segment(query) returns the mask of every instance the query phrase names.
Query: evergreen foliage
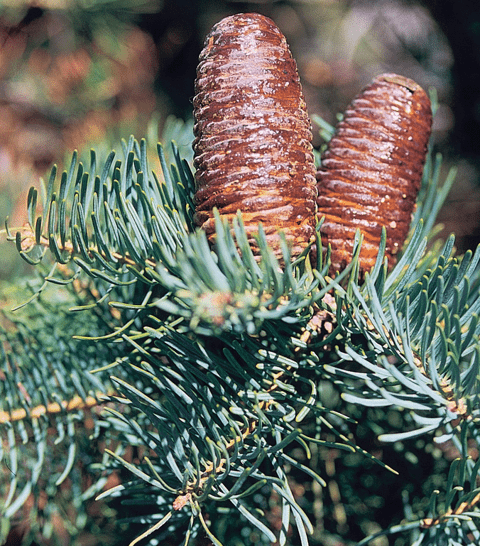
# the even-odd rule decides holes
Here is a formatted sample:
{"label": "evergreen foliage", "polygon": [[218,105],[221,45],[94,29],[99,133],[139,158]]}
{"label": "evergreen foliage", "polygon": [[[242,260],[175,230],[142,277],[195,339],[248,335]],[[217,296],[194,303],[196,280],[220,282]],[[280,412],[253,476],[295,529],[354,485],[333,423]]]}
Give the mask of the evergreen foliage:
{"label": "evergreen foliage", "polygon": [[[99,158],[93,150],[86,164],[74,153],[69,168],[58,177],[55,167],[40,192],[32,188],[28,198],[28,226],[5,230],[26,262],[36,265],[40,275],[9,296],[19,302],[14,312],[6,311],[2,327],[1,414],[3,474],[3,538],[22,505],[33,496],[38,502],[44,490],[51,496],[67,477],[79,488],[75,473],[82,462],[78,452],[84,419],[92,419],[89,441],[106,447],[105,454],[90,458],[97,480],[76,497],[79,504],[91,495],[120,501],[128,510],[125,523],[141,522],[145,529],[131,544],[193,544],[204,535],[214,544],[299,544],[322,543],[322,532],[311,523],[311,498],[295,491],[296,480],[306,479],[312,489],[325,488],[332,475],[308,463],[318,453],[338,452],[367,461],[370,474],[392,477],[398,471],[356,438],[357,422],[368,414],[368,425],[384,444],[405,445],[425,436],[424,446],[451,440],[458,456],[451,462],[445,482],[424,495],[429,498],[415,512],[407,498],[403,521],[393,521],[358,544],[367,544],[380,534],[404,537],[399,544],[452,545],[479,542],[480,459],[469,454],[472,440],[478,447],[480,251],[455,257],[453,236],[444,243],[435,241],[435,218],[454,180],[451,172],[440,188],[441,157],[428,157],[421,195],[408,242],[396,266],[388,273],[384,259],[385,231],[375,268],[361,280],[358,275],[359,234],[354,261],[335,279],[328,277],[328,253],[311,264],[307,250],[293,262],[285,242],[281,266],[259,231],[260,261],[250,251],[240,213],[231,230],[218,217],[216,249],[210,250],[204,232],[194,230],[192,221],[194,181],[189,162],[174,142],[168,155],[159,143],[155,159],[144,141],[131,138],[122,149]],[[103,490],[108,477],[118,471],[119,485]],[[395,427],[384,418],[389,407],[399,415]],[[334,404],[327,392],[342,393]],[[332,134],[323,121],[323,135]]]}

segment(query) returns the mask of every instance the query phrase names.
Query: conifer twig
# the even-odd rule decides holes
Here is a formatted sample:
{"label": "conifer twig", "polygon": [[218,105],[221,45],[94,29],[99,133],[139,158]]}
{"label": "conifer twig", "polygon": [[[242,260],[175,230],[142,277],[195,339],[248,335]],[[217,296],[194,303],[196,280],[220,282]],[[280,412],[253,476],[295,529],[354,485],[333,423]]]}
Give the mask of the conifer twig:
{"label": "conifer twig", "polygon": [[15,409],[11,411],[0,411],[0,425],[6,423],[19,421],[27,419],[37,419],[44,415],[56,414],[62,412],[69,412],[80,409],[88,409],[104,403],[101,398],[111,395],[108,393],[97,392],[94,396],[88,396],[84,399],[77,395],[71,399],[58,402],[52,402],[46,405],[37,405],[28,412],[23,408]]}
{"label": "conifer twig", "polygon": [[[32,230],[31,226],[24,226],[23,228],[14,228],[25,233],[22,237],[21,247],[23,252],[27,252],[38,244],[36,240],[34,231]],[[138,263],[127,254],[123,254],[113,251],[112,251],[110,255],[120,262],[130,266],[138,266]],[[75,250],[73,244],[67,240],[63,245],[58,239],[57,241],[58,248],[62,251],[66,251],[73,257]],[[88,248],[88,252],[95,251],[105,259],[109,258],[95,245]],[[48,239],[44,235],[40,235],[40,245],[49,248],[50,244]],[[158,265],[155,261],[147,258],[145,260],[145,264],[150,267],[154,268]],[[92,259],[95,256],[89,255]]]}
{"label": "conifer twig", "polygon": [[477,494],[471,501],[467,502],[463,502],[453,511],[451,507],[443,514],[435,518],[424,518],[421,523],[421,528],[428,529],[438,525],[444,523],[447,518],[461,515],[467,511],[469,511],[477,505],[480,500],[480,493]]}
{"label": "conifer twig", "polygon": [[[174,510],[181,510],[192,498],[192,493],[197,492],[202,490],[203,486],[212,473],[217,474],[224,469],[225,459],[222,459],[215,469],[213,463],[208,464],[202,473],[196,485],[191,482],[187,483],[186,491],[176,497],[172,505]],[[312,331],[318,331],[327,317],[328,311],[318,310],[309,321],[301,338],[304,342],[309,343],[312,337]],[[229,451],[239,442],[244,440],[255,431],[257,420],[252,420],[241,436],[237,436],[229,441],[224,448]],[[273,374],[271,386],[265,391],[270,394],[280,386],[275,382],[292,368],[288,365],[286,369]],[[271,402],[270,400],[262,400],[259,404],[261,410],[267,409]]]}

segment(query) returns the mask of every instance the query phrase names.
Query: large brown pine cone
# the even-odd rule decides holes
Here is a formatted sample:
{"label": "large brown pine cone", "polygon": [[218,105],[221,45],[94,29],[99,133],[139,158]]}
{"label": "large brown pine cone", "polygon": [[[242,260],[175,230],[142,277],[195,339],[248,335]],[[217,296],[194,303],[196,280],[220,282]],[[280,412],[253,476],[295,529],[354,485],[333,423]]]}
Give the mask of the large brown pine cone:
{"label": "large brown pine cone", "polygon": [[360,257],[360,269],[365,273],[375,264],[383,225],[387,230],[387,241],[386,254],[390,266],[395,263],[397,253],[401,248],[407,235],[421,180],[431,128],[432,118],[430,100],[422,88],[412,80],[395,74],[384,74],[375,78],[353,101],[346,111],[322,158],[322,164],[317,173],[318,204],[318,217],[326,216],[322,231],[322,243],[332,245],[332,274],[342,269],[351,261],[355,230],[360,229],[364,236]]}
{"label": "large brown pine cone", "polygon": [[215,25],[206,39],[198,67],[194,102],[194,163],[196,168],[195,223],[205,229],[210,241],[214,242],[215,228],[212,209],[216,207],[222,217],[232,220],[238,210],[242,211],[243,218],[254,252],[258,252],[253,236],[258,230],[258,222],[262,223],[269,243],[274,247],[277,256],[281,256],[276,230],[283,230],[291,246],[292,254],[296,257],[315,237],[316,187],[311,128],[295,62],[292,57],[284,36],[270,18],[254,13],[229,16]]}

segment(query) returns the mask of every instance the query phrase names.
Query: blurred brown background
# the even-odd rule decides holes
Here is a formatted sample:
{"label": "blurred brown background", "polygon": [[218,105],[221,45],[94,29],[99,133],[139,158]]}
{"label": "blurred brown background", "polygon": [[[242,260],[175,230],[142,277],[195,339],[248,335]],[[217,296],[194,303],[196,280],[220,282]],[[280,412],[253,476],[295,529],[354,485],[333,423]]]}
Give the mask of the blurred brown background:
{"label": "blurred brown background", "polygon": [[[13,226],[24,223],[26,191],[55,162],[61,162],[72,149],[113,143],[133,132],[138,137],[145,136],[149,119],[156,112],[160,127],[171,113],[185,119],[191,116],[191,103],[197,58],[205,35],[214,23],[227,15],[242,11],[257,11],[271,17],[285,34],[298,65],[310,114],[318,114],[332,124],[359,90],[376,74],[390,70],[413,78],[425,88],[436,88],[439,106],[434,125],[435,147],[445,155],[447,166],[455,164],[459,167],[457,182],[441,217],[447,232],[456,232],[459,252],[473,247],[480,241],[480,3],[476,0],[307,0],[238,2],[230,0],[0,0],[0,222],[9,213]],[[4,258],[0,277],[12,276],[19,265]],[[11,252],[3,244],[0,253]],[[316,134],[315,146],[322,144]]]}

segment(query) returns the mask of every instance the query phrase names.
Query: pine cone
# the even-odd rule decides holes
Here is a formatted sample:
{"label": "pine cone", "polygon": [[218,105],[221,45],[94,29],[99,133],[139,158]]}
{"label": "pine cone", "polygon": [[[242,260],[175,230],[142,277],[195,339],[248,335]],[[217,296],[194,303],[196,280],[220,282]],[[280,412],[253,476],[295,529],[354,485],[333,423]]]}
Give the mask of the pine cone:
{"label": "pine cone", "polygon": [[354,233],[359,228],[364,236],[360,257],[360,268],[362,272],[370,270],[375,263],[380,242],[382,226],[387,228],[386,256],[390,267],[395,263],[397,253],[401,248],[406,238],[420,185],[431,130],[432,116],[429,98],[421,87],[410,79],[393,74],[384,74],[375,78],[353,101],[346,111],[322,158],[322,163],[317,173],[318,205],[318,217],[326,216],[322,229],[322,245],[330,244],[332,249],[332,274],[343,269],[352,258]]}
{"label": "pine cone", "polygon": [[268,240],[279,258],[281,254],[277,230],[282,229],[291,245],[292,256],[297,256],[315,237],[316,186],[311,129],[295,61],[292,57],[284,36],[271,20],[259,14],[251,13],[227,17],[215,25],[206,39],[198,67],[194,102],[194,164],[196,168],[195,223],[205,229],[210,241],[214,242],[215,228],[212,209],[216,207],[222,217],[232,220],[240,209],[253,250],[259,254],[253,236],[258,230],[258,222],[262,223]]}

